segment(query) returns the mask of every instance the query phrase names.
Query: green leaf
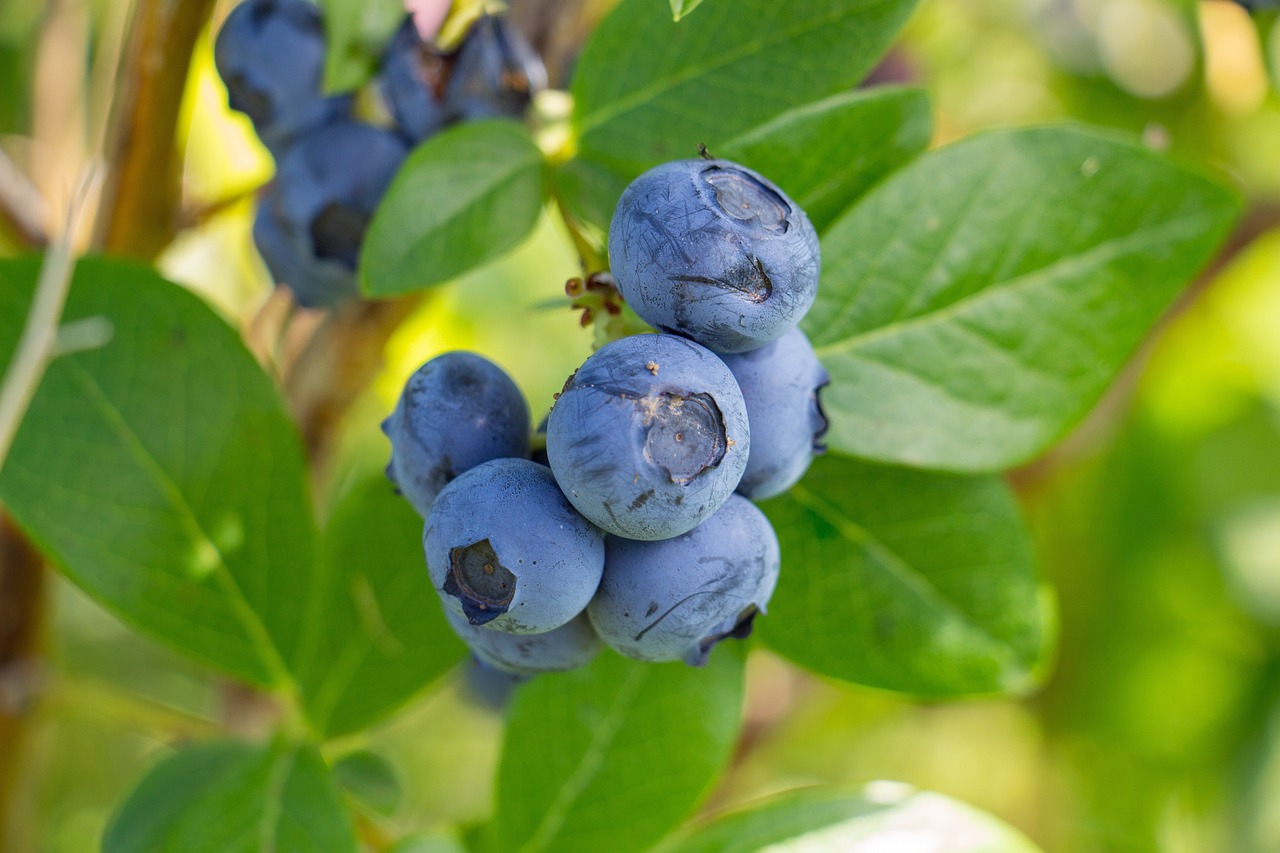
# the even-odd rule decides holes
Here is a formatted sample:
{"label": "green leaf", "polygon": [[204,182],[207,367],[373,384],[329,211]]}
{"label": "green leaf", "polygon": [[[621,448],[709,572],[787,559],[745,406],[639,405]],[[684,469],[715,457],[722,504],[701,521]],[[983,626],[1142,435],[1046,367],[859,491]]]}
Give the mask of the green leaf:
{"label": "green leaf", "polygon": [[468,848],[451,836],[437,833],[429,834],[416,834],[400,839],[387,853],[469,853]]}
{"label": "green leaf", "polygon": [[887,87],[844,92],[790,111],[717,147],[711,153],[757,170],[779,185],[805,212],[820,233],[866,190],[918,155],[931,142],[932,126],[928,97],[922,90]]}
{"label": "green leaf", "polygon": [[757,620],[757,631],[768,645],[797,663],[828,676],[877,687],[923,695],[981,694],[1025,689],[1044,653],[1043,609],[1030,544],[1016,505],[1004,484],[994,478],[965,478],[875,466],[839,457],[817,459],[804,480],[785,495],[762,504],[781,539],[783,572],[766,617]]}
{"label": "green leaf", "polygon": [[680,21],[683,17],[687,15],[703,2],[703,0],[670,0],[670,4],[672,11],[674,21]]}
{"label": "green leaf", "polygon": [[103,853],[274,853],[278,851],[312,851],[316,853],[355,853],[357,846],[354,830],[328,769],[313,747],[280,742],[264,747],[232,742],[209,742],[174,755],[155,767],[130,795],[108,827],[103,840]]}
{"label": "green leaf", "polygon": [[717,146],[794,107],[852,87],[872,68],[914,8],[914,0],[810,0],[802,3],[767,0],[707,0],[696,14],[675,24],[649,0],[625,0],[603,20],[584,49],[572,82],[581,155],[632,176],[659,162],[696,155],[696,145],[706,143],[714,153]]}
{"label": "green leaf", "polygon": [[307,630],[295,660],[304,704],[317,729],[329,737],[357,731],[386,715],[465,658],[465,647],[445,622],[439,599],[427,575],[422,543],[423,521],[406,501],[395,494],[390,483],[380,475],[362,481],[341,500],[324,532],[321,562],[312,579],[304,621]]}
{"label": "green leaf", "polygon": [[393,813],[403,798],[403,790],[395,770],[384,757],[370,750],[358,750],[342,757],[333,765],[333,774],[337,782],[345,791],[384,815]]}
{"label": "green leaf", "polygon": [[489,120],[456,125],[430,138],[412,152],[391,185],[371,223],[361,252],[360,273],[365,291],[374,296],[395,295],[442,283],[506,253],[529,235],[541,213],[545,194],[543,156],[524,128],[513,121]]}
{"label": "green leaf", "polygon": [[831,419],[830,446],[869,459],[955,471],[992,471],[1024,462],[1044,450],[1084,416],[1190,276],[1206,262],[1238,214],[1239,202],[1228,190],[1143,148],[1092,132],[1061,127],[996,133],[975,137],[922,157],[870,193],[823,235],[823,285],[804,325],[833,379],[823,398]]}
{"label": "green leaf", "polygon": [[497,849],[508,851],[611,851],[618,853],[644,850],[668,832],[695,807],[725,765],[737,737],[743,688],[743,666],[737,648],[718,647],[705,670],[678,664],[653,664],[630,661],[608,652],[587,668],[567,673],[539,676],[519,691],[511,708],[498,775],[496,813]]}
{"label": "green leaf", "polygon": [[368,80],[388,40],[405,15],[403,0],[318,0],[324,17],[327,46],[325,76],[325,89],[330,92],[344,92],[354,90]]}
{"label": "green leaf", "polygon": [[[300,607],[311,580],[316,541],[300,443],[274,388],[232,330],[199,299],[142,266],[87,259],[77,264],[63,322],[103,317],[115,330],[106,346],[60,357],[50,364],[0,474],[0,499],[35,542],[73,581],[128,622],[202,660],[256,684],[282,686],[291,681],[287,668],[300,627]],[[28,311],[38,271],[38,260],[0,261],[0,352],[10,350]]]}
{"label": "green leaf", "polygon": [[903,784],[876,782],[860,793],[835,790],[811,789],[789,792],[724,815],[689,831],[659,848],[661,853],[753,853],[764,848],[779,853],[819,850],[836,850],[854,853],[894,850],[918,850],[933,853],[1034,853],[1038,849],[1017,831],[978,810],[938,794],[915,791]]}

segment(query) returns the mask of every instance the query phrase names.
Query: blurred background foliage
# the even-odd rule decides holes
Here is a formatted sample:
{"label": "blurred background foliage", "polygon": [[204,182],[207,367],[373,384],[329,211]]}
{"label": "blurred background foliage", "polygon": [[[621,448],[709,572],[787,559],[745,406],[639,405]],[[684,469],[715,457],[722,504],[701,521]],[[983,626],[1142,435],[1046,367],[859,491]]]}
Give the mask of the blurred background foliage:
{"label": "blurred background foliage", "polygon": [[[1273,14],[1252,19],[1226,0],[925,0],[901,43],[875,76],[925,86],[934,100],[938,143],[991,128],[1069,120],[1116,128],[1230,178],[1249,199],[1248,212],[1222,258],[1194,285],[1090,419],[1049,456],[1012,475],[1035,534],[1044,572],[1056,591],[1061,641],[1043,689],[1024,698],[934,704],[815,679],[762,652],[750,660],[746,734],[733,766],[709,805],[719,807],[804,782],[856,783],[891,778],[956,797],[1011,822],[1049,851],[1280,851],[1280,98],[1280,28]],[[30,732],[0,763],[19,770],[3,850],[75,853],[95,849],[105,820],[159,748],[227,726],[252,735],[268,713],[237,688],[132,632],[64,582],[52,580],[46,666],[38,675]],[[408,373],[437,352],[464,346],[486,352],[518,379],[537,417],[591,344],[571,312],[545,308],[577,266],[565,237],[550,220],[513,255],[434,292],[390,341],[386,369],[348,418],[335,471],[318,488],[331,498],[385,463],[387,449],[376,427]],[[26,180],[44,201],[32,214],[51,223],[66,205],[84,163],[102,157],[113,78],[128,49],[125,33],[133,5],[125,0],[5,0],[0,11],[0,182],[19,192]],[[270,178],[271,163],[242,117],[228,112],[206,32],[198,40],[179,122],[187,229],[161,252],[157,265],[245,329],[261,318],[270,284],[249,237],[254,189]],[[469,699],[460,675],[445,680],[384,726],[334,751],[369,749],[389,761],[401,793],[367,809],[371,826],[399,829],[480,821],[487,813],[502,717]],[[13,222],[0,222],[0,254],[17,252]],[[212,15],[214,28],[234,3],[219,0]],[[0,689],[0,702],[21,702],[15,691]]]}

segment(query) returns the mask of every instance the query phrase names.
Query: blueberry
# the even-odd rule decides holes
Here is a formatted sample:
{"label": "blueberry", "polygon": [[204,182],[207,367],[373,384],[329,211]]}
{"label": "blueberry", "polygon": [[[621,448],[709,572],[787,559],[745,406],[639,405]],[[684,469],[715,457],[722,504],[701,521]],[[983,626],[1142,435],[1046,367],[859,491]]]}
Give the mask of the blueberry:
{"label": "blueberry", "polygon": [[758,349],[739,354],[727,354],[722,357],[737,381],[744,397],[753,441],[751,454],[737,491],[753,500],[762,500],[785,492],[803,476],[815,455],[826,451],[821,441],[828,425],[819,400],[820,389],[829,383],[829,375],[818,359],[806,336],[798,329],[793,329],[775,341]]}
{"label": "blueberry", "polygon": [[440,491],[458,475],[479,464],[502,457],[527,454],[530,417],[528,407],[518,387],[501,368],[477,354],[457,350],[437,357],[424,364],[409,378],[393,412],[382,425],[392,443],[392,456],[387,472],[413,506],[425,518]]}
{"label": "blueberry", "polygon": [[756,612],[764,612],[777,581],[780,565],[779,543],[767,518],[748,500],[735,494],[712,516],[691,531],[675,538],[656,542],[640,542],[614,537],[607,538],[605,570],[599,589],[587,612],[601,640],[624,655],[646,661],[683,660],[692,665],[704,664],[713,645],[726,637],[743,638],[749,634]]}
{"label": "blueberry", "polygon": [[506,458],[489,461],[463,473],[440,492],[427,518],[423,541],[429,573],[448,611],[464,616],[472,623],[518,634],[542,634],[568,623],[586,607],[599,583],[604,557],[603,533],[577,514],[559,490],[549,469],[527,459]]}
{"label": "blueberry", "polygon": [[323,124],[342,103],[325,100],[321,91],[326,51],[325,31],[319,9],[307,0],[246,0],[231,11],[215,39],[214,63],[228,90],[229,106],[248,115],[264,144],[275,154],[299,134]]}
{"label": "blueberry", "polygon": [[390,112],[405,135],[415,143],[424,140],[442,128],[445,124],[444,83],[451,61],[421,39],[411,17],[407,17],[384,51],[378,85]]}
{"label": "blueberry", "polygon": [[274,281],[288,287],[294,294],[297,301],[304,306],[335,305],[354,298],[359,294],[355,272],[339,264],[327,263],[315,257],[304,238],[294,239],[274,211],[270,187],[262,196],[253,227],[254,241]]}
{"label": "blueberry", "polygon": [[355,272],[367,224],[407,152],[404,143],[397,135],[363,123],[340,121],[305,136],[286,151],[279,161],[275,180],[262,195],[254,237],[276,281],[288,284],[300,304],[308,307],[336,305],[357,295]]}
{"label": "blueberry", "polygon": [[462,666],[462,693],[474,704],[493,711],[502,711],[509,702],[516,688],[528,680],[531,676],[513,674],[486,664],[473,654]]}
{"label": "blueberry", "polygon": [[529,105],[533,94],[547,86],[545,67],[540,58],[522,34],[502,16],[483,15],[472,26],[457,53],[445,91],[444,104],[450,120],[465,121],[504,116],[518,118],[522,116]]}
{"label": "blueberry", "polygon": [[700,345],[676,336],[643,334],[610,342],[588,358],[566,385],[551,411],[547,432],[547,452],[555,477],[573,505],[595,524],[616,535],[643,540],[665,539],[689,531],[721,506],[735,488],[747,463],[750,440],[744,401],[734,378],[722,361]]}
{"label": "blueberry", "polygon": [[667,163],[642,174],[623,192],[610,226],[608,244],[612,272],[623,296],[641,318],[662,331],[684,335],[719,353],[740,352],[760,347],[794,327],[814,303],[820,266],[818,238],[806,215],[779,188],[758,173],[728,161],[695,159]]}
{"label": "blueberry", "polygon": [[565,624],[546,633],[532,634],[515,634],[485,626],[472,625],[467,618],[446,609],[446,619],[452,629],[468,646],[480,664],[514,675],[532,675],[544,672],[571,670],[589,663],[600,651],[602,644],[583,612]]}

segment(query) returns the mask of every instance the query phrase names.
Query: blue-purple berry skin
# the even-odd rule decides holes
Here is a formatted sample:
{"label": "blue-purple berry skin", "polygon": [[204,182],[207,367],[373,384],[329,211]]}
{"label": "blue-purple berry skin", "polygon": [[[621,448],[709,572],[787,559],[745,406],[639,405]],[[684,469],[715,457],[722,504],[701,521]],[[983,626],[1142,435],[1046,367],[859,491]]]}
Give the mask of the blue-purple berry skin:
{"label": "blue-purple berry skin", "polygon": [[443,83],[446,76],[449,60],[421,39],[411,17],[407,17],[384,51],[382,64],[378,77],[378,86],[390,112],[404,135],[415,144],[433,135],[445,126],[447,119],[444,103]]}
{"label": "blue-purple berry skin", "polygon": [[506,458],[489,461],[462,474],[441,491],[426,519],[424,546],[429,574],[447,610],[473,624],[517,634],[541,634],[561,627],[580,614],[596,591],[603,568],[604,552],[603,533],[578,514],[561,493],[549,469],[525,458]]}
{"label": "blue-purple berry skin", "polygon": [[349,121],[340,121],[304,136],[279,159],[276,178],[260,197],[254,238],[275,281],[288,286],[303,307],[334,307],[357,296],[356,272],[361,245],[373,213],[408,151],[399,136],[370,125]]}
{"label": "blue-purple berry skin", "polygon": [[307,0],[245,0],[229,13],[215,40],[214,53],[215,65],[227,87],[230,108],[247,114],[264,144],[274,153],[278,153],[289,141],[309,129],[323,124],[334,107],[321,93],[327,43],[319,7]]}
{"label": "blue-purple berry skin", "polygon": [[462,695],[474,705],[491,711],[500,712],[508,705],[516,689],[533,676],[519,675],[496,668],[484,662],[473,653],[462,665],[461,670],[462,681],[461,686]]}
{"label": "blue-purple berry skin", "polygon": [[737,491],[753,500],[762,500],[781,494],[801,479],[816,455],[826,452],[822,440],[829,426],[819,399],[820,390],[831,380],[803,332],[794,329],[765,347],[739,354],[727,354],[721,357],[737,380],[745,401],[753,440],[752,451]]}
{"label": "blue-purple berry skin", "polygon": [[274,282],[289,289],[298,303],[304,307],[332,307],[357,298],[359,291],[356,273],[343,265],[324,260],[316,256],[307,237],[290,230],[277,214],[270,186],[261,196],[252,231],[254,242]]}
{"label": "blue-purple berry skin", "polygon": [[424,519],[440,491],[451,481],[469,469],[494,459],[527,455],[530,418],[527,402],[513,380],[498,366],[476,353],[453,351],[434,358],[418,369],[408,380],[393,412],[382,425],[392,444],[392,457],[386,473]]}
{"label": "blue-purple berry skin", "polygon": [[779,542],[767,518],[748,499],[736,494],[705,522],[679,537],[655,542],[639,542],[616,537],[607,538],[605,570],[599,590],[587,610],[596,632],[606,644],[626,656],[647,661],[682,660],[692,665],[703,665],[712,647],[722,639],[746,637],[757,613],[763,613],[777,583],[780,566]]}
{"label": "blue-purple berry skin", "polygon": [[719,353],[742,352],[762,346],[796,326],[815,300],[821,266],[817,235],[804,212],[776,185],[750,169],[725,160],[694,159],[665,163],[641,175],[623,192],[610,225],[608,243],[611,268],[621,294],[641,318],[662,331],[684,335]]}
{"label": "blue-purple berry skin", "polygon": [[450,121],[469,121],[497,117],[520,118],[529,106],[533,95],[547,86],[546,71],[541,59],[520,31],[503,16],[482,15],[472,26],[456,55],[445,91],[444,107]]}
{"label": "blue-purple berry skin", "polygon": [[697,344],[677,336],[644,334],[613,341],[589,357],[565,386],[550,413],[547,430],[547,454],[557,481],[574,506],[591,521],[612,534],[638,540],[657,540],[677,536],[695,527],[720,507],[735,489],[747,464],[751,441],[743,398],[732,375],[719,357]]}
{"label": "blue-purple berry skin", "polygon": [[485,626],[472,625],[467,618],[445,609],[446,620],[455,633],[468,645],[474,655],[482,664],[513,675],[529,676],[546,672],[571,670],[589,663],[603,647],[585,614],[580,614],[565,624],[548,632],[537,634],[515,634]]}

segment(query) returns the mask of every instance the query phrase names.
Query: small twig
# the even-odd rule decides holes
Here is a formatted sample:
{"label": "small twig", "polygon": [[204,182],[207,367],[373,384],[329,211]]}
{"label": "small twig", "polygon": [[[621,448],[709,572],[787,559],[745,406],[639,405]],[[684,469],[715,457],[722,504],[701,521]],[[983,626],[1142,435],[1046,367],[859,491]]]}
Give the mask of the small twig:
{"label": "small twig", "polygon": [[591,240],[586,229],[557,191],[553,188],[551,194],[555,206],[577,252],[584,275],[605,271],[609,268],[600,248]]}
{"label": "small twig", "polygon": [[85,200],[97,180],[98,173],[94,170],[89,172],[82,181],[69,210],[64,232],[49,248],[42,263],[32,304],[12,361],[0,387],[0,469],[2,469],[18,427],[43,376],[59,345],[59,326],[74,267],[74,256],[71,244]]}
{"label": "small twig", "polygon": [[221,198],[208,202],[184,207],[179,215],[178,224],[179,229],[184,229],[200,225],[215,217],[256,196],[262,190],[262,186],[255,186],[251,188],[235,191]]}

